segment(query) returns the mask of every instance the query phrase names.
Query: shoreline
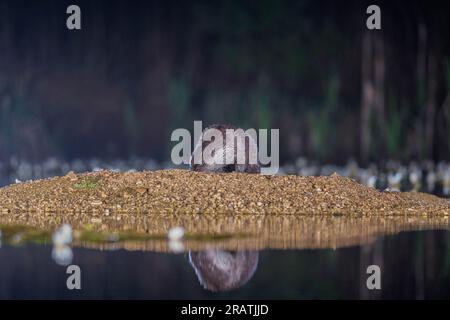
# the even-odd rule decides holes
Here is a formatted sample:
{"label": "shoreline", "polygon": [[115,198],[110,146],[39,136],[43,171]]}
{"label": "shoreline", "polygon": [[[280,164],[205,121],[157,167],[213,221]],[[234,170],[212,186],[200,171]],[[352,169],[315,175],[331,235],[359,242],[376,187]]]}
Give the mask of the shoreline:
{"label": "shoreline", "polygon": [[178,169],[132,172],[123,173],[108,171],[91,172],[76,174],[72,172],[62,176],[14,184],[0,188],[0,217],[14,217],[19,220],[30,221],[44,220],[51,224],[52,220],[62,220],[69,223],[82,217],[101,220],[116,217],[120,223],[120,216],[134,216],[158,214],[201,214],[213,216],[217,214],[240,215],[272,214],[277,215],[379,216],[402,215],[448,216],[450,212],[450,200],[427,194],[415,192],[383,192],[362,185],[351,179],[334,174],[329,176],[307,177],[290,175],[278,176],[269,176],[239,173],[211,174]]}

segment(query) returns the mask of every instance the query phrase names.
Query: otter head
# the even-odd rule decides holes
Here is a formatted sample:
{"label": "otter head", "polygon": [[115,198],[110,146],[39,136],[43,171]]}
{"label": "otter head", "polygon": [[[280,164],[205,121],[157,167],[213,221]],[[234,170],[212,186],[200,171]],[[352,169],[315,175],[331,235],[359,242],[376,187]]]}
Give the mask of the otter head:
{"label": "otter head", "polygon": [[228,291],[243,286],[253,275],[257,267],[259,255],[258,251],[228,251],[216,249],[211,249],[206,251],[196,252],[190,252],[189,255],[190,262],[194,269],[200,282],[205,289],[212,291]]}
{"label": "otter head", "polygon": [[[260,167],[257,144],[252,136],[242,129],[233,127],[228,125],[216,124],[205,128],[200,137],[195,147],[190,160],[190,167],[192,171],[211,172],[235,172],[260,173]],[[210,148],[217,138],[221,138],[220,143],[214,145],[214,148]]]}

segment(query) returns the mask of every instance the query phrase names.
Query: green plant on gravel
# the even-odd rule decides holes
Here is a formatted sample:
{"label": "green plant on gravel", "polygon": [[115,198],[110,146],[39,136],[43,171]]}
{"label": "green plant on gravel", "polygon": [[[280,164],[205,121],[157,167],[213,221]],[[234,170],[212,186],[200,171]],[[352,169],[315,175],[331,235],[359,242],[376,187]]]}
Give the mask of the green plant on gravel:
{"label": "green plant on gravel", "polygon": [[88,181],[82,181],[84,182],[77,183],[72,186],[76,189],[82,190],[89,189],[95,189],[97,184],[96,182]]}

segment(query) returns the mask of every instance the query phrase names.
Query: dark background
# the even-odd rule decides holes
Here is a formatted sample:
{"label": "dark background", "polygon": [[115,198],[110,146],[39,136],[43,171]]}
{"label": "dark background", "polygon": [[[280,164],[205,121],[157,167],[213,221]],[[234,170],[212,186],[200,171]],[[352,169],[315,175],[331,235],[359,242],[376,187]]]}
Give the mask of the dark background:
{"label": "dark background", "polygon": [[[101,0],[89,1],[0,1],[0,161],[13,157],[37,161],[53,156],[63,159],[151,157],[160,161],[167,160],[170,154],[170,133],[177,127],[193,130],[193,120],[203,120],[205,124],[225,122],[244,127],[280,129],[280,149],[282,161],[290,161],[301,155],[320,161],[341,162],[353,157],[363,163],[391,158],[402,160],[447,160],[450,155],[450,5],[445,1],[290,1],[263,0],[259,1],[149,1]],[[381,6],[382,31],[369,31],[366,27],[366,9],[371,3]],[[70,31],[66,28],[66,9],[71,3],[81,6],[82,30]]]}
{"label": "dark background", "polygon": [[[361,163],[382,162],[391,158],[403,161],[430,159],[437,161],[450,159],[450,5],[448,1],[350,1],[312,0],[278,1],[274,0],[182,1],[95,0],[85,1],[42,0],[0,0],[0,165],[14,157],[35,163],[53,156],[65,160],[96,158],[107,159],[141,157],[165,161],[170,156],[170,132],[181,127],[193,130],[193,120],[203,120],[205,124],[226,122],[247,128],[279,128],[281,160],[285,162],[303,156],[322,162],[343,162],[352,157]],[[336,250],[266,251],[261,253],[260,266],[248,284],[235,292],[215,295],[202,289],[185,257],[145,252],[101,252],[76,248],[74,261],[86,269],[86,291],[71,295],[65,291],[65,269],[51,261],[51,247],[2,247],[0,258],[0,298],[62,297],[203,298],[449,298],[450,254],[447,233],[403,234],[384,242],[377,259],[364,256],[367,248],[355,247]],[[383,291],[373,297],[361,289],[364,268],[370,263],[380,263],[384,269]],[[71,3],[81,6],[82,30],[69,32],[66,27],[66,9]],[[366,27],[366,9],[371,3],[381,6],[382,31],[369,31]]]}

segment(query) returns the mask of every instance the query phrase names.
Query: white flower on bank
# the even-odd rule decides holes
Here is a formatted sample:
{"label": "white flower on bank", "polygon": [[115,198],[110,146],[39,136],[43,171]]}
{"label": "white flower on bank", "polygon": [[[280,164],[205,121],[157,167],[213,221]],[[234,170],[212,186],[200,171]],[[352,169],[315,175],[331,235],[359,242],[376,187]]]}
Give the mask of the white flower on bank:
{"label": "white flower on bank", "polygon": [[168,232],[168,237],[170,241],[178,241],[182,239],[184,237],[185,233],[185,229],[182,227],[172,227]]}
{"label": "white flower on bank", "polygon": [[52,238],[54,246],[62,246],[67,245],[71,243],[73,239],[73,235],[72,228],[69,224],[64,224],[56,230],[53,234]]}

